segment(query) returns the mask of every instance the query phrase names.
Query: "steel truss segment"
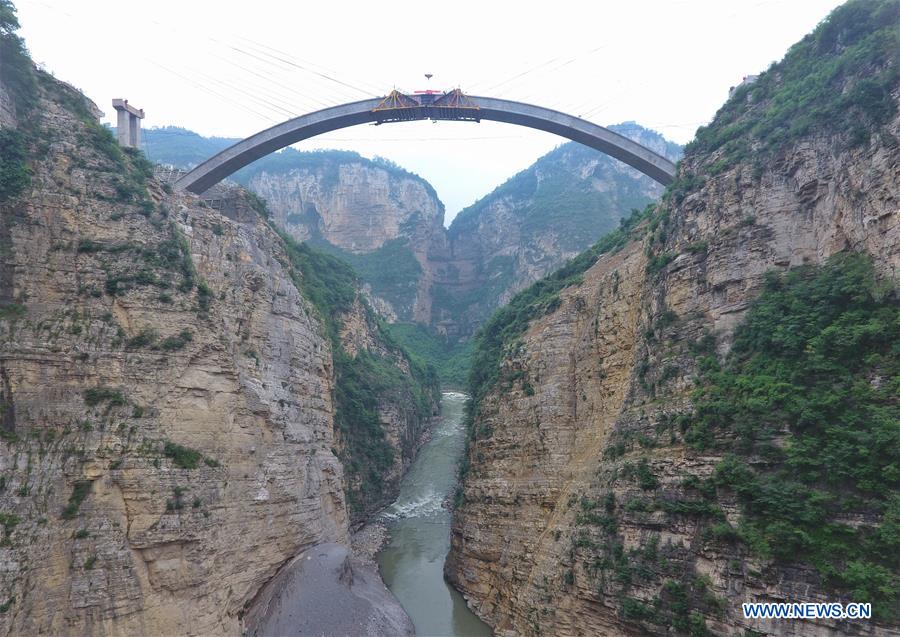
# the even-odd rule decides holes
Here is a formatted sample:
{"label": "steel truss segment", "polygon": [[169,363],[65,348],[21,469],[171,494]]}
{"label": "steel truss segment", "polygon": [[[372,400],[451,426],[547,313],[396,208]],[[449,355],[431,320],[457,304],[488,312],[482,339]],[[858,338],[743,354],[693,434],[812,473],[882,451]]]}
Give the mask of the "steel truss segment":
{"label": "steel truss segment", "polygon": [[378,103],[372,112],[393,111],[437,107],[444,109],[453,109],[477,111],[481,108],[458,88],[443,94],[438,94],[429,92],[411,95],[405,94],[394,89]]}
{"label": "steel truss segment", "polygon": [[386,96],[382,100],[373,110],[373,112],[406,108],[415,108],[420,106],[419,102],[413,98],[394,89]]}

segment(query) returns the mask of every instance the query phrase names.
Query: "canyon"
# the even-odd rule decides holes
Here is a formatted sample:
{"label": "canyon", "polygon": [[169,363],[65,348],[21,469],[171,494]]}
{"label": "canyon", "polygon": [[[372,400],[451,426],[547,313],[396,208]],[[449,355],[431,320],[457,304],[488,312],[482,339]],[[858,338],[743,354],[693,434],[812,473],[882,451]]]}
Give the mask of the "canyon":
{"label": "canyon", "polygon": [[[349,151],[300,152],[290,148],[259,160],[235,174],[234,179],[265,200],[276,225],[298,241],[306,241],[349,262],[360,275],[371,303],[391,323],[427,325],[453,342],[469,339],[490,313],[509,300],[513,294],[562,265],[611,229],[633,208],[642,208],[662,194],[662,186],[635,170],[595,150],[571,142],[562,145],[460,213],[444,229],[444,207],[430,183],[383,158],[367,159]],[[144,147],[150,159],[179,168],[188,168],[233,140],[201,137],[187,130],[172,128],[146,130]],[[630,121],[610,128],[673,160],[680,157],[681,147]]]}
{"label": "canyon", "polygon": [[[172,127],[146,130],[144,151],[119,146],[85,95],[34,66],[0,2],[0,496],[0,631],[4,634],[272,634],[346,610],[335,630],[409,634],[428,606],[404,613],[358,548],[361,526],[388,519],[397,535],[377,560],[408,600],[430,589],[454,606],[431,623],[510,637],[522,635],[783,635],[819,637],[898,635],[898,561],[900,269],[900,1],[849,0],[753,82],[740,86],[685,149],[630,121],[611,128],[679,162],[676,181],[666,189],[617,161],[575,143],[564,143],[463,211],[445,229],[443,205],[428,181],[387,160],[344,151],[280,151],[259,160],[200,197],[173,190],[174,176],[234,142]],[[743,616],[742,602],[872,602],[873,620],[819,619],[785,622]],[[418,562],[433,576],[449,543],[443,577],[420,583],[399,565]],[[467,389],[442,401],[441,386]],[[419,551],[420,528],[427,528],[431,543]],[[291,605],[302,597],[317,613]]]}
{"label": "canyon", "polygon": [[[896,456],[896,395],[878,390],[882,377],[896,379],[896,329],[882,324],[883,344],[857,342],[859,362],[850,357],[818,369],[828,387],[820,390],[802,366],[820,342],[814,339],[791,356],[788,334],[815,333],[815,321],[854,304],[841,295],[856,289],[863,305],[896,317],[900,239],[897,58],[890,53],[897,36],[897,3],[848,3],[753,85],[739,89],[686,152],[676,181],[661,200],[560,271],[524,292],[487,322],[474,350],[469,450],[458,495],[446,575],[498,635],[761,635],[896,635],[897,565],[889,547],[896,541],[896,482],[889,465]],[[745,618],[740,601],[872,601],[875,621],[822,619],[793,622]],[[830,452],[853,446],[828,437],[854,435],[884,482],[877,486],[850,476],[868,460],[835,460]],[[775,141],[755,134],[778,121],[803,118],[813,99],[821,116]],[[799,384],[805,407],[795,413],[786,395],[766,395],[772,377]],[[851,371],[859,399],[841,412],[831,391]],[[888,455],[879,459],[878,418],[861,416],[884,408]],[[878,100],[854,102],[854,90],[869,89],[862,77],[878,85]],[[823,361],[839,355],[836,343],[822,351]],[[808,80],[809,63],[828,70]],[[821,334],[844,330],[835,323]],[[853,529],[855,539],[836,540]],[[852,282],[840,293],[842,277]]]}

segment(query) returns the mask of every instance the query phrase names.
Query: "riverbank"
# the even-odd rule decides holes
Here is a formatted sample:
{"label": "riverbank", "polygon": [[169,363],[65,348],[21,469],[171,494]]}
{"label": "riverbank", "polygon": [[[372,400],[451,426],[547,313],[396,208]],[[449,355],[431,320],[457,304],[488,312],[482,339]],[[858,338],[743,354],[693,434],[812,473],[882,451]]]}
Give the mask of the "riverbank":
{"label": "riverbank", "polygon": [[374,564],[366,564],[355,557],[345,546],[338,544],[323,544],[312,548],[292,560],[265,586],[244,617],[245,635],[249,637],[290,637],[349,636],[364,635],[378,637],[411,637],[415,634],[412,622],[397,600],[386,587]]}
{"label": "riverbank", "polygon": [[[390,542],[390,535],[384,521],[384,513],[393,507],[395,502],[374,514],[370,519],[351,531],[351,551],[354,557],[362,563],[367,564],[377,565],[377,555]],[[415,443],[415,451],[413,465],[422,450],[432,439],[435,426],[440,422],[440,415],[430,419],[429,425],[421,431]],[[442,398],[448,391],[442,391]]]}
{"label": "riverbank", "polygon": [[367,523],[351,536],[351,551],[355,559],[364,564],[373,565],[377,565],[377,555],[389,541],[389,534],[387,528],[384,523],[377,519]]}
{"label": "riverbank", "polygon": [[442,412],[420,436],[416,457],[402,481],[399,499],[351,534],[350,546],[326,544],[313,547],[289,562],[262,590],[243,618],[247,637],[335,636],[340,635],[404,636],[408,635],[484,637],[491,635],[491,629],[470,612],[460,594],[443,580],[443,566],[449,547],[450,510],[446,503],[456,483],[457,465],[465,444],[463,417],[466,395],[459,392],[442,393]]}

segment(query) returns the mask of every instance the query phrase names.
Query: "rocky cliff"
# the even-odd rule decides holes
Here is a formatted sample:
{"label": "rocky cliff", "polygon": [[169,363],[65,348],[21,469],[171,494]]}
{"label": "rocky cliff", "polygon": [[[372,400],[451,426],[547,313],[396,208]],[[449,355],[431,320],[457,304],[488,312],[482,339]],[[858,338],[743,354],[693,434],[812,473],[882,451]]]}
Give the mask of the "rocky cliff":
{"label": "rocky cliff", "polygon": [[[369,160],[349,151],[301,152],[289,148],[266,157],[235,173],[234,179],[265,199],[275,224],[298,241],[307,241],[340,257],[354,266],[367,288],[368,295],[381,314],[390,320],[431,322],[432,251],[443,252],[446,240],[443,225],[444,208],[430,183],[384,159]],[[222,138],[204,138],[183,129],[164,128],[145,131],[145,147],[150,159],[183,168],[189,167],[235,141]]]}
{"label": "rocky cliff", "polygon": [[[309,166],[278,170],[277,166],[269,168],[263,159],[246,185],[267,201],[275,222],[297,240],[313,240],[316,245],[338,248],[337,253],[352,264],[370,287],[372,296],[381,302],[384,314],[393,320],[429,322],[431,318],[431,298],[432,270],[430,254],[444,245],[443,205],[427,182],[384,160],[366,160],[353,153],[328,152],[312,153]],[[278,155],[295,154],[291,149]]]}
{"label": "rocky cliff", "polygon": [[[658,198],[663,190],[656,182],[608,156],[578,144],[564,144],[458,215],[449,229],[443,229],[443,205],[429,183],[383,159],[369,160],[347,151],[299,152],[290,148],[260,160],[236,173],[234,178],[265,199],[276,224],[298,241],[308,241],[350,263],[365,283],[368,296],[379,313],[393,323],[417,322],[432,326],[453,340],[469,338],[493,310],[507,302],[513,294],[555,269],[616,227],[620,218]],[[185,130],[168,128],[146,131],[145,145],[149,158],[185,168],[234,140],[204,138]],[[680,157],[681,147],[632,122],[611,128],[672,159]]]}
{"label": "rocky cliff", "polygon": [[361,293],[354,270],[338,259],[315,251],[304,244],[298,244],[285,235],[291,260],[304,277],[301,287],[308,292],[325,320],[332,344],[335,373],[335,418],[336,432],[335,451],[345,467],[347,497],[352,524],[359,523],[394,500],[399,492],[400,480],[416,454],[421,437],[431,418],[437,414],[440,398],[438,382],[433,370],[410,357],[388,332],[385,324]]}
{"label": "rocky cliff", "polygon": [[[369,472],[385,481],[377,498],[388,497],[416,435],[431,407],[403,352],[368,333],[365,347],[389,352],[389,358],[370,356],[402,386],[419,392],[421,411],[401,392],[383,396],[367,377],[348,378],[358,354],[344,352],[333,317],[323,313],[316,267],[297,262],[296,249],[269,226],[252,198],[238,194],[224,215],[193,197],[173,194],[139,153],[123,152],[95,119],[95,108],[77,91],[32,68],[8,24],[3,23],[0,94],[12,96],[0,119],[0,349],[0,522],[4,528],[0,552],[0,629],[5,634],[241,634],[241,614],[267,580],[303,549],[324,542],[346,543],[349,517],[345,497],[359,493],[347,480],[366,459],[355,440],[375,441],[386,461]],[[362,423],[341,415],[360,392],[371,398],[375,417]],[[361,303],[356,278],[346,281],[348,296]],[[363,501],[354,512],[375,506]]]}
{"label": "rocky cliff", "polygon": [[[469,450],[456,507],[447,576],[499,635],[848,635],[898,635],[897,478],[897,277],[900,266],[900,159],[896,46],[900,13],[897,2],[848,2],[751,87],[742,87],[688,149],[677,179],[658,208],[650,208],[564,269],[518,295],[487,324],[476,346]],[[770,621],[744,619],[741,601],[872,601],[875,621]]]}
{"label": "rocky cliff", "polygon": [[[448,229],[448,251],[434,256],[433,321],[442,332],[461,337],[469,337],[494,310],[508,302],[515,293],[551,272],[618,226],[619,220],[635,208],[642,209],[663,194],[661,185],[624,164],[588,147],[571,142],[560,146],[459,214]],[[671,159],[680,157],[681,147],[630,121],[610,128]]]}

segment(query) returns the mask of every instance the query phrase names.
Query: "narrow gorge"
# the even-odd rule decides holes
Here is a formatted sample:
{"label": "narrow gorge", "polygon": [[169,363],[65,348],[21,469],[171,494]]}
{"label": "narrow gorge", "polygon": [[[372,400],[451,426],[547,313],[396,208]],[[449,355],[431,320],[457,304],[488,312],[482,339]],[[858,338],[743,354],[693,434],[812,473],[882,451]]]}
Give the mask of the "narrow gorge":
{"label": "narrow gorge", "polygon": [[[172,126],[145,128],[140,148],[121,146],[91,99],[31,61],[10,0],[0,2],[0,635],[294,635],[798,637],[900,636],[900,0],[848,0],[760,76],[749,76],[684,148],[631,120],[608,128],[677,163],[676,181],[666,188],[626,164],[576,142],[563,143],[452,217],[429,181],[387,159],[344,150],[282,150],[266,155],[199,196],[176,190],[177,176],[238,141]],[[872,618],[771,619],[747,616],[744,602],[870,603]]]}

